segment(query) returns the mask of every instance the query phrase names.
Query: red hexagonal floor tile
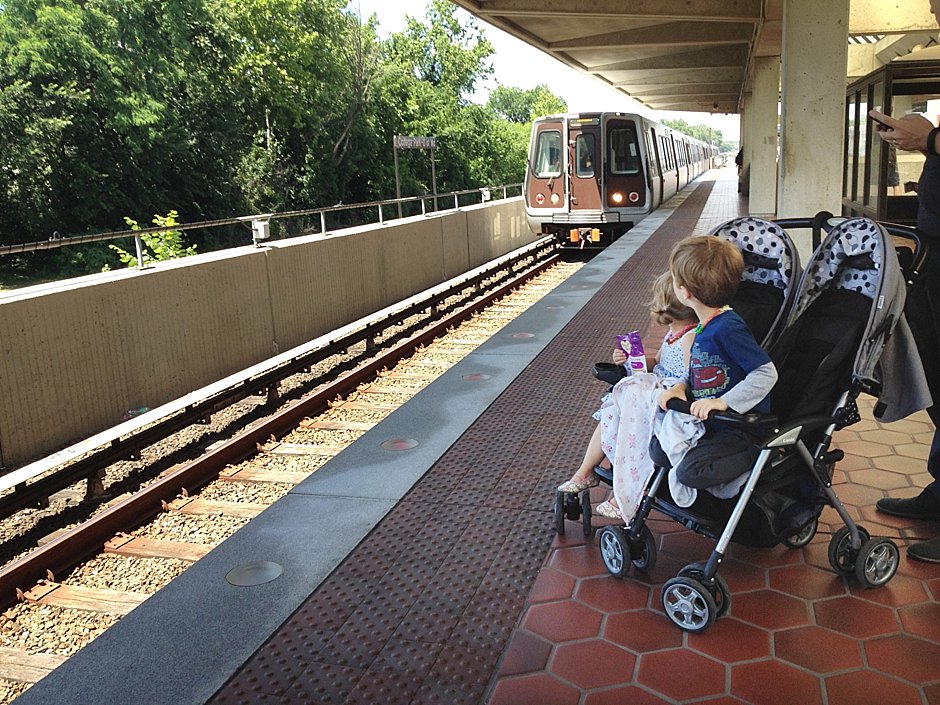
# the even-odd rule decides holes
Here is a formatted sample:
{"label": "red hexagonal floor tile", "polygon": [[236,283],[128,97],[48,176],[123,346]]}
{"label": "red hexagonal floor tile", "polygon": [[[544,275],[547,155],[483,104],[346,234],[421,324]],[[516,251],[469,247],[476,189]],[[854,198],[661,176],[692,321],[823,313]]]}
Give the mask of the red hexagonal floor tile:
{"label": "red hexagonal floor tile", "polygon": [[630,580],[621,580],[608,575],[595,578],[586,578],[579,581],[575,599],[603,612],[608,613],[644,608],[649,604],[650,592],[650,586]]}
{"label": "red hexagonal floor tile", "polygon": [[608,642],[599,640],[593,640],[582,643],[564,645],[558,647],[550,665],[551,672],[583,689],[593,689],[621,684],[630,680],[635,667],[636,657],[627,651]]}
{"label": "red hexagonal floor tile", "polygon": [[918,635],[936,642],[940,642],[940,605],[936,602],[927,602],[900,608],[899,615],[903,626],[908,633]]}
{"label": "red hexagonal floor tile", "polygon": [[576,547],[555,550],[549,561],[549,567],[577,578],[607,574],[599,550],[592,546],[574,546]]}
{"label": "red hexagonal floor tile", "polygon": [[597,636],[600,628],[602,617],[602,613],[575,602],[566,601],[530,606],[522,624],[523,628],[540,635],[554,643]]}
{"label": "red hexagonal floor tile", "polygon": [[539,703],[539,705],[577,705],[580,700],[580,691],[552,676],[544,674],[535,674],[516,678],[502,679],[498,681],[489,700],[489,705],[518,705],[522,703]]}
{"label": "red hexagonal floor tile", "polygon": [[940,679],[940,644],[903,634],[890,636],[865,642],[865,649],[870,666],[874,669],[903,678],[914,683],[926,684]]}
{"label": "red hexagonal floor tile", "polygon": [[815,602],[814,607],[817,624],[857,638],[864,638],[894,633],[900,630],[900,626],[893,610],[852,597],[841,597]]}
{"label": "red hexagonal floor tile", "polygon": [[921,581],[901,575],[896,575],[888,583],[876,589],[867,588],[853,581],[849,586],[850,593],[858,598],[885,605],[895,607],[919,603],[930,598]]}
{"label": "red hexagonal floor tile", "polygon": [[732,666],[731,683],[732,694],[748,702],[763,705],[821,705],[822,701],[821,684],[819,679],[779,661],[768,660]]}
{"label": "red hexagonal floor tile", "polygon": [[841,577],[834,574],[831,570],[827,571],[802,564],[771,569],[769,572],[770,586],[778,590],[804,599],[817,599],[845,594],[845,582]]}
{"label": "red hexagonal floor tile", "polygon": [[688,562],[704,561],[714,548],[715,544],[714,540],[686,529],[686,531],[666,534],[661,539],[661,552],[674,554]]}
{"label": "red hexagonal floor tile", "polygon": [[732,593],[743,592],[766,588],[768,584],[767,568],[759,567],[752,564],[732,559],[725,559],[720,566],[719,572],[726,581]]}
{"label": "red hexagonal floor tile", "polygon": [[820,674],[863,667],[860,645],[858,641],[832,631],[813,626],[809,626],[774,633],[775,656]]}
{"label": "red hexagonal floor tile", "polygon": [[592,693],[588,693],[584,700],[584,705],[669,705],[674,701],[664,700],[633,685],[629,685],[621,688],[610,688]]}
{"label": "red hexagonal floor tile", "polygon": [[515,630],[508,646],[499,671],[500,676],[516,675],[545,670],[553,645],[534,634],[521,630]]}
{"label": "red hexagonal floor tile", "polygon": [[938,683],[925,687],[923,690],[929,705],[940,705],[940,683]]}
{"label": "red hexagonal floor tile", "polygon": [[637,610],[612,615],[608,617],[603,633],[605,639],[639,653],[680,646],[682,642],[682,632],[678,629],[661,613],[648,610]]}
{"label": "red hexagonal floor tile", "polygon": [[698,634],[689,634],[687,643],[688,647],[726,663],[755,659],[769,656],[771,641],[769,632],[742,621],[729,617],[725,617],[717,621],[705,632]]}
{"label": "red hexagonal floor tile", "polygon": [[528,596],[529,602],[535,603],[559,600],[571,597],[576,584],[576,579],[568,574],[549,567],[544,567],[539,572]]}
{"label": "red hexagonal floor tile", "polygon": [[726,666],[684,648],[641,655],[638,682],[667,697],[679,700],[687,700],[721,694],[725,692]]}
{"label": "red hexagonal floor tile", "polygon": [[870,671],[854,671],[849,673],[832,676],[825,679],[825,686],[828,698],[828,705],[900,705],[921,705],[922,701],[916,688],[889,677]]}
{"label": "red hexagonal floor tile", "polygon": [[602,691],[589,693],[584,700],[584,705],[670,705],[671,701],[666,701],[639,688],[631,685],[619,688],[607,689]]}
{"label": "red hexagonal floor tile", "polygon": [[731,604],[731,612],[733,616],[745,621],[767,629],[780,629],[798,626],[809,623],[809,609],[805,601],[773,590],[761,590],[733,596]]}
{"label": "red hexagonal floor tile", "polygon": [[773,567],[792,564],[801,562],[801,552],[781,545],[770,548],[756,548],[748,546],[733,544],[728,551],[728,555],[736,560],[752,564],[761,567]]}

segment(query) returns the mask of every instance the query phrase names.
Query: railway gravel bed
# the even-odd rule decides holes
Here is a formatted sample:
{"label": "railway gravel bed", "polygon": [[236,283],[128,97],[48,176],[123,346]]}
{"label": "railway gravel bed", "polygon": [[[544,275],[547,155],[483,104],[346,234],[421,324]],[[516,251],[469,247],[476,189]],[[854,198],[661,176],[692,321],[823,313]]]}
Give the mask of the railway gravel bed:
{"label": "railway gravel bed", "polygon": [[[343,399],[335,399],[325,413],[306,420],[282,438],[262,445],[257,455],[223,470],[223,477],[168,505],[167,510],[145,525],[127,533],[127,538],[212,548],[250,521],[252,512],[281,498],[296,483],[276,481],[282,476],[301,478],[312,472],[427,385],[580,268],[580,264],[562,263],[549,269],[492,306],[422,349]],[[92,609],[81,609],[29,601],[17,604],[0,615],[0,648],[61,659],[69,657],[120,619],[120,615]],[[144,451],[139,460],[117,464],[107,470],[104,486],[113,501],[157,478],[169,470],[270,411],[263,398],[245,400],[215,414],[208,425],[186,429]],[[114,591],[141,596],[150,596],[184,571],[191,562],[179,558],[124,555],[104,553],[90,559],[63,576],[49,576],[52,581],[94,591]],[[0,559],[5,563],[32,549],[41,539],[87,519],[102,508],[83,498],[83,487],[74,487],[53,497],[48,508],[27,511],[0,523]],[[327,367],[345,365],[363,352],[352,350],[280,385],[280,399],[298,398],[311,390],[311,384],[330,372]],[[5,705],[29,687],[29,683],[0,678],[0,705]],[[239,475],[254,475],[253,481],[239,481]]]}

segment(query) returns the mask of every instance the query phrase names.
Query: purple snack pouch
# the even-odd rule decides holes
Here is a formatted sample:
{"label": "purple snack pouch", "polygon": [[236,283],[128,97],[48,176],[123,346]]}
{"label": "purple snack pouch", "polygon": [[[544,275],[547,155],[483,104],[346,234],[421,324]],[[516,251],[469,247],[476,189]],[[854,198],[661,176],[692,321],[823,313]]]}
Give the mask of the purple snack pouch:
{"label": "purple snack pouch", "polygon": [[627,335],[628,347],[622,345],[627,355],[627,365],[632,373],[647,372],[647,363],[641,337],[639,331],[632,331]]}

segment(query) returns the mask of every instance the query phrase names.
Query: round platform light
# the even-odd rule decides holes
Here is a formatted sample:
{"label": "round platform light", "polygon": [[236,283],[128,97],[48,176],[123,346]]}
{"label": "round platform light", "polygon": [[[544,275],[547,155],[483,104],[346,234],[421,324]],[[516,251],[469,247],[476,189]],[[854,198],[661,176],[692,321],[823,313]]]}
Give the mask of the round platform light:
{"label": "round platform light", "polygon": [[613,203],[618,205],[622,203],[624,199],[623,193],[618,192],[612,193],[610,198]]}
{"label": "round platform light", "polygon": [[536,204],[541,205],[544,203],[545,199],[544,195],[542,193],[538,193],[537,195],[536,193],[535,200]]}
{"label": "round platform light", "polygon": [[630,192],[629,196],[628,197],[631,203],[635,203],[639,201],[639,196],[638,192],[633,191],[635,192]]}

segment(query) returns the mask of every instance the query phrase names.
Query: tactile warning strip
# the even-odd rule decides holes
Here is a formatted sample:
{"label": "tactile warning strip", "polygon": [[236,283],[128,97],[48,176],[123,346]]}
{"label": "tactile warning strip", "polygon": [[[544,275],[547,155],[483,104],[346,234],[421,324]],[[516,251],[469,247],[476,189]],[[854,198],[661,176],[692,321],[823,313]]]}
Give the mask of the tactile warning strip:
{"label": "tactile warning strip", "polygon": [[700,230],[699,217],[715,182],[701,182],[657,232],[614,276],[339,567],[210,701],[216,705],[267,703],[365,703],[448,705],[479,703],[485,695],[554,536],[551,513],[554,488],[576,467],[593,427],[590,416],[603,389],[590,381],[589,364],[609,357],[611,335],[628,325],[645,331],[649,321],[647,305],[651,280],[665,268],[669,249],[675,241]]}

